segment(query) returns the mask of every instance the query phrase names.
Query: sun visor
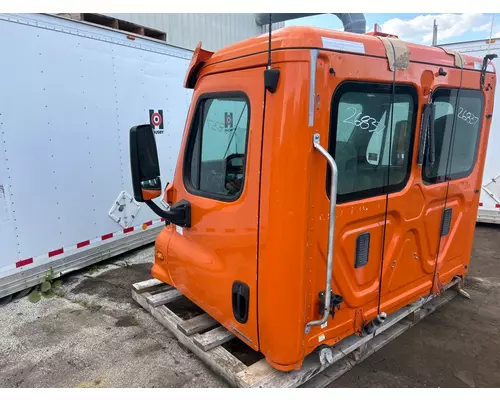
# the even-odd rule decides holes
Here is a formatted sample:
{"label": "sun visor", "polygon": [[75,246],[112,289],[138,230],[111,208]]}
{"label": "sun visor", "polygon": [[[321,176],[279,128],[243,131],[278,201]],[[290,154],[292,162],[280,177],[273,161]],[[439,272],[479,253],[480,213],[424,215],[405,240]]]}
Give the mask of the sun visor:
{"label": "sun visor", "polygon": [[408,69],[410,61],[410,51],[406,43],[399,39],[391,37],[384,37],[376,36],[381,40],[384,45],[386,52],[386,56],[388,60],[389,69],[394,72],[394,66],[399,70],[404,70]]}

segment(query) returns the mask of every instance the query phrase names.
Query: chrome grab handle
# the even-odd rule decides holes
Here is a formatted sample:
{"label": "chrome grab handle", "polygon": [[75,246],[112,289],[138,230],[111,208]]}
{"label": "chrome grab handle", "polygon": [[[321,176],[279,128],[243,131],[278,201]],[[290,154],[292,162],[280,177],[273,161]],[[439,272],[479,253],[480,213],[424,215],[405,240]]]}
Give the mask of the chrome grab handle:
{"label": "chrome grab handle", "polygon": [[324,307],[322,319],[308,322],[305,327],[305,333],[308,334],[310,332],[311,326],[322,325],[327,321],[330,313],[331,290],[332,286],[333,263],[334,241],[335,214],[336,210],[337,187],[338,183],[338,172],[337,165],[334,159],[326,149],[321,146],[320,141],[320,134],[317,133],[313,135],[313,145],[315,149],[319,151],[324,158],[325,158],[331,169],[330,200],[329,225],[328,238],[327,264]]}

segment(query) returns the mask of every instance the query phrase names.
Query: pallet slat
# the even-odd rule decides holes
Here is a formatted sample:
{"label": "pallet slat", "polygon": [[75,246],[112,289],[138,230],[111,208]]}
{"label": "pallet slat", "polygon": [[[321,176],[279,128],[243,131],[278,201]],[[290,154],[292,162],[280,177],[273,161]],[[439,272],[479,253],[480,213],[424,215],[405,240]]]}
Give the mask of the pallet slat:
{"label": "pallet slat", "polygon": [[171,288],[171,289],[166,291],[155,294],[147,295],[145,297],[148,303],[154,307],[166,304],[182,297],[182,293],[181,293],[175,289]]}
{"label": "pallet slat", "polygon": [[162,41],[166,41],[166,33],[155,29],[139,25],[135,23],[96,13],[57,13],[58,16],[88,23],[99,26],[103,26],[124,32],[129,32]]}
{"label": "pallet slat", "polygon": [[140,293],[154,289],[156,289],[164,285],[164,286],[169,287],[165,283],[160,281],[157,279],[153,278],[145,281],[136,283],[132,285],[133,290],[138,293]]}
{"label": "pallet slat", "polygon": [[222,326],[220,326],[203,334],[194,334],[193,339],[194,343],[203,350],[207,351],[227,342],[235,337],[232,333]]}
{"label": "pallet slat", "polygon": [[274,374],[274,369],[267,363],[265,359],[262,359],[248,367],[243,370],[237,374],[238,379],[240,382],[240,386],[245,387],[254,387],[257,383],[262,381],[269,376]]}
{"label": "pallet slat", "polygon": [[195,317],[185,321],[183,321],[176,326],[182,332],[188,336],[195,334],[207,329],[215,327],[219,325],[219,323],[207,314],[202,314]]}
{"label": "pallet slat", "polygon": [[[315,351],[305,358],[300,371],[283,372],[273,369],[263,358],[248,367],[221,345],[236,337],[222,326],[214,327],[219,323],[205,313],[184,321],[170,309],[168,303],[180,298],[182,294],[172,287],[166,285],[164,290],[153,280],[133,285],[132,297],[146,310],[164,326],[171,331],[178,340],[218,374],[233,386],[240,387],[325,387],[420,321],[424,317],[449,301],[458,294],[456,290],[447,290],[440,296],[427,296],[391,314],[382,326],[372,334],[361,337],[353,335],[343,340],[334,347]],[[449,289],[460,281],[454,280],[444,288]],[[156,290],[163,290],[156,294],[150,294]],[[203,334],[199,332],[215,327]]]}
{"label": "pallet slat", "polygon": [[246,368],[245,364],[235,357],[223,347],[219,346],[206,352],[194,344],[192,337],[188,337],[177,329],[177,325],[182,322],[182,319],[176,315],[164,305],[158,307],[154,307],[149,304],[143,295],[137,293],[132,290],[132,298],[139,304],[172,333],[179,341],[183,345],[190,349],[193,353],[224,379],[234,386],[239,386],[236,376],[240,371]]}

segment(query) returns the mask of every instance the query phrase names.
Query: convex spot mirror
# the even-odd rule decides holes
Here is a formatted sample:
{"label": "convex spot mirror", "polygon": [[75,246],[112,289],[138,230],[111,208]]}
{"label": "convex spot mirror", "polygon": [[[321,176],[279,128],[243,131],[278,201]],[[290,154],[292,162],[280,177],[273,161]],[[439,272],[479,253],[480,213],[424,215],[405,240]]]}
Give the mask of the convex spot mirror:
{"label": "convex spot mirror", "polygon": [[131,128],[129,137],[130,141],[130,157],[132,180],[135,201],[144,202],[151,200],[160,196],[162,192],[161,186],[160,171],[156,143],[153,131],[151,125],[139,125]]}

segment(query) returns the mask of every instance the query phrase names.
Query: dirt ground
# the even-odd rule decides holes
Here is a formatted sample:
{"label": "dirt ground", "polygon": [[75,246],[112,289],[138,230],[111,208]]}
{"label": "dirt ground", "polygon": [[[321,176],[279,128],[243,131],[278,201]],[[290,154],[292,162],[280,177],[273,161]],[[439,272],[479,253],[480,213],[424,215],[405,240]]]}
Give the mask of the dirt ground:
{"label": "dirt ground", "polygon": [[[176,339],[131,299],[130,292],[133,283],[150,278],[149,271],[153,254],[151,245],[101,265],[66,276],[57,295],[32,304],[26,297],[13,301],[0,309],[0,387],[226,387],[226,383],[213,374],[186,349],[180,346]],[[471,269],[466,288],[472,300],[457,297],[336,381],[330,387],[496,387],[500,386],[500,257],[500,227],[477,225]]]}

